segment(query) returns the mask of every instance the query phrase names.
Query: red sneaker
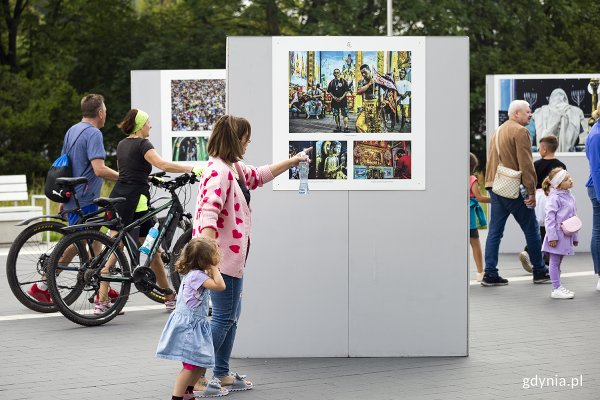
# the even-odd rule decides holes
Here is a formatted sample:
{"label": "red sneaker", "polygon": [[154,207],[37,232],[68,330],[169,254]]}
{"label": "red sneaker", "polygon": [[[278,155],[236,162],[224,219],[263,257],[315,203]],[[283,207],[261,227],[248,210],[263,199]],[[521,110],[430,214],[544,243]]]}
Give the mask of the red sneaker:
{"label": "red sneaker", "polygon": [[[113,303],[118,300],[119,296],[120,298],[120,293],[113,289],[109,287],[109,290],[107,294],[109,299],[110,299],[110,302]],[[97,292],[95,299],[95,303],[99,303],[99,295]]]}
{"label": "red sneaker", "polygon": [[53,302],[50,295],[48,290],[40,290],[35,282],[28,290],[27,293],[33,298],[38,301],[42,303],[53,303]]}
{"label": "red sneaker", "polygon": [[113,303],[119,299],[120,293],[117,291],[109,287],[108,296],[111,300],[112,304]]}

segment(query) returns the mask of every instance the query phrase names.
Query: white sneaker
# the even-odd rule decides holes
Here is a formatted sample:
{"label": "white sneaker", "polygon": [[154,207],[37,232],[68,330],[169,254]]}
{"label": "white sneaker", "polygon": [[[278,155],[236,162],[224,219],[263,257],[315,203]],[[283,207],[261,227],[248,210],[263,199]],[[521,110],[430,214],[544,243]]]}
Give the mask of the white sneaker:
{"label": "white sneaker", "polygon": [[527,251],[523,251],[519,253],[519,259],[522,265],[523,269],[529,273],[532,273],[533,267],[531,263],[529,255]]}
{"label": "white sneaker", "polygon": [[551,294],[551,298],[558,299],[573,299],[574,297],[574,293],[569,291],[563,287],[561,285],[559,288],[555,289],[552,290]]}
{"label": "white sneaker", "polygon": [[477,273],[476,276],[476,280],[477,282],[481,282],[483,278],[484,274],[484,272],[480,272],[482,273]]}
{"label": "white sneaker", "polygon": [[563,291],[566,291],[564,292],[572,294],[574,295],[576,293],[568,289],[563,286],[561,286]]}
{"label": "white sneaker", "polygon": [[600,279],[599,277],[598,282],[596,288],[597,291],[600,291]]}

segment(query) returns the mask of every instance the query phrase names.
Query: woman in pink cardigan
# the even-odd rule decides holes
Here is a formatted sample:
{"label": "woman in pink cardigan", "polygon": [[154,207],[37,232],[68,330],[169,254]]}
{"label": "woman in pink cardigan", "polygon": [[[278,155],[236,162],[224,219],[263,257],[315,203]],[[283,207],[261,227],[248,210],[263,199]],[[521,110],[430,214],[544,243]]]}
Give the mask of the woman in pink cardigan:
{"label": "woman in pink cardigan", "polygon": [[[221,253],[220,270],[226,284],[226,289],[221,292],[211,291],[212,309],[211,326],[215,356],[214,376],[221,381],[221,385],[232,391],[252,389],[252,383],[239,374],[230,374],[229,363],[241,310],[241,298],[244,268],[250,245],[251,214],[250,201],[250,191],[262,186],[290,168],[299,164],[306,156],[298,155],[271,165],[256,167],[245,164],[241,161],[251,138],[251,126],[246,119],[225,115],[216,122],[208,143],[207,149],[210,156],[207,167],[201,177],[194,218],[193,237],[202,236],[217,239]],[[206,378],[199,380],[199,386],[206,385]]]}

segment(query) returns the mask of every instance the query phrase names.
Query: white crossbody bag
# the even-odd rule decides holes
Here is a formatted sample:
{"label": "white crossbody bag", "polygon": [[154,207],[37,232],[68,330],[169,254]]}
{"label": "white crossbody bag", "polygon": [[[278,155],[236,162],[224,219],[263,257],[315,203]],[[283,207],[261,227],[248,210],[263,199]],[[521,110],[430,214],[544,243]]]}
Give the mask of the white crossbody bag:
{"label": "white crossbody bag", "polygon": [[497,130],[495,137],[496,148],[498,155],[499,162],[492,187],[492,191],[496,194],[503,197],[511,199],[516,199],[520,194],[519,186],[521,183],[521,178],[522,172],[508,168],[503,165],[500,157],[498,137],[499,135],[499,130]]}

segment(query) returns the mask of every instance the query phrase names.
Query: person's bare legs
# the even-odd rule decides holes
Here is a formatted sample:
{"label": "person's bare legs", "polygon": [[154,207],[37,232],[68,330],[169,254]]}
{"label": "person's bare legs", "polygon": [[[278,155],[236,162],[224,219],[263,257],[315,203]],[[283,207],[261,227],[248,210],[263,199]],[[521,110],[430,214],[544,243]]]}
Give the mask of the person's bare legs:
{"label": "person's bare legs", "polygon": [[[160,247],[155,254],[151,262],[150,267],[154,273],[156,277],[156,282],[159,287],[165,289],[170,287],[165,271],[164,264],[161,257],[161,252]],[[165,295],[165,300],[173,300],[174,294],[169,295]],[[144,243],[144,238],[140,238],[140,243]]]}
{"label": "person's bare legs", "polygon": [[204,376],[206,371],[206,368],[199,367],[193,370],[182,368],[179,374],[176,379],[173,391],[173,396],[182,397],[185,393],[188,386],[194,386],[194,383]]}
{"label": "person's bare legs", "polygon": [[480,240],[479,238],[470,238],[470,243],[473,253],[473,258],[474,258],[478,274],[483,272],[483,261],[482,250]]}
{"label": "person's bare legs", "polygon": [[[74,257],[76,253],[76,249],[75,245],[70,245],[65,251],[62,256],[59,260],[58,265],[61,266],[68,266]],[[45,274],[43,274],[42,277],[42,281],[45,283],[47,279]],[[60,272],[60,267],[57,272],[58,275]]]}
{"label": "person's bare legs", "polygon": [[[105,281],[101,281],[100,286],[98,292],[98,298],[99,302],[104,303],[108,300],[109,283]],[[115,254],[113,252],[101,272],[101,276],[110,276],[109,272],[112,267],[116,264],[117,259]],[[96,255],[99,254],[102,249],[102,244],[97,241],[93,243],[93,249]],[[118,231],[110,230],[111,237],[114,237],[118,235]],[[122,242],[118,247],[123,248]]]}

